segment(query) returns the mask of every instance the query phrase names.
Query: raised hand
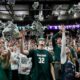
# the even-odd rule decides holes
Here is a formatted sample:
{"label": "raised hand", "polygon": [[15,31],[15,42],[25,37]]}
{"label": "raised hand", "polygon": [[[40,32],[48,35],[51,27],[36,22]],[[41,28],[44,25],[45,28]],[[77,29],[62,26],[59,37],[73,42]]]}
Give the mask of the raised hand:
{"label": "raised hand", "polygon": [[25,31],[20,31],[19,37],[22,38],[26,37],[25,36]]}
{"label": "raised hand", "polygon": [[65,30],[65,26],[63,25],[62,24],[60,29],[63,33]]}

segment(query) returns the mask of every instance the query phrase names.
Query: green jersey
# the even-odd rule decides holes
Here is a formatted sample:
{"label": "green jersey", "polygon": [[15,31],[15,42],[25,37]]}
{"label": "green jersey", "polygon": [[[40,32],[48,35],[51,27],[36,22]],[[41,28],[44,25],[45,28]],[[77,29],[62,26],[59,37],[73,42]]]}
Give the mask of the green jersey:
{"label": "green jersey", "polygon": [[1,58],[0,60],[0,80],[8,80],[4,71],[1,65]]}
{"label": "green jersey", "polygon": [[46,50],[41,50],[37,49],[35,50],[31,50],[28,56],[31,57],[32,57],[32,62],[33,66],[32,64],[31,76],[31,80],[51,80],[51,76],[50,73],[51,75],[50,70],[50,63],[52,63],[53,59],[50,53]]}

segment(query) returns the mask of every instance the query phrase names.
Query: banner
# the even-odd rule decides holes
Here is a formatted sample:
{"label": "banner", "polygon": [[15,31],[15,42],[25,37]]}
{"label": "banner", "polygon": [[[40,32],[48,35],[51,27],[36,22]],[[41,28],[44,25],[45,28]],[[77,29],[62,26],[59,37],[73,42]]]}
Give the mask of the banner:
{"label": "banner", "polygon": [[[65,25],[65,29],[80,29],[80,24],[75,24],[77,25]],[[55,25],[51,26],[48,26],[48,30],[59,30],[61,26],[62,25]]]}

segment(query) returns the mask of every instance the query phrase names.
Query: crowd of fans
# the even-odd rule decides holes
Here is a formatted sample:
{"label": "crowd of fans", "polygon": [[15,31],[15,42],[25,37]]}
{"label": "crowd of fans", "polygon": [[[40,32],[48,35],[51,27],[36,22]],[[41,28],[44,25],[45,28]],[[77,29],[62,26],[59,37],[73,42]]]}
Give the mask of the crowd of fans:
{"label": "crowd of fans", "polygon": [[[77,38],[73,38],[68,35],[66,37],[66,52],[65,52],[67,57],[66,61],[63,65],[60,61],[61,45],[62,47],[61,43],[62,33],[60,30],[58,33],[54,34],[53,33],[46,35],[48,36],[44,39],[42,35],[39,41],[39,39],[38,37],[35,37],[35,39],[27,38],[26,37],[24,34],[25,34],[25,31],[21,31],[20,34],[19,38],[13,39],[7,41],[3,39],[3,37],[0,38],[0,74],[1,78],[0,80],[51,80],[47,78],[49,75],[45,74],[46,73],[48,72],[44,70],[48,70],[44,67],[44,65],[42,65],[43,67],[43,69],[42,69],[41,68],[41,67],[38,69],[40,74],[38,76],[40,77],[32,79],[34,77],[31,75],[33,67],[34,66],[36,65],[34,61],[32,60],[35,60],[33,56],[32,56],[28,58],[28,56],[27,55],[31,53],[29,51],[33,50],[37,50],[39,46],[44,46],[44,49],[47,50],[52,57],[53,61],[52,62],[50,57],[49,57],[53,67],[52,71],[53,73],[52,72],[53,77],[50,79],[58,80],[79,80],[80,78],[80,39],[79,37]],[[38,73],[34,72],[34,74],[37,74],[33,76],[36,77]],[[44,76],[41,76],[41,75],[42,71],[43,70],[44,74],[42,74]],[[41,63],[45,62],[44,61],[43,59],[42,62]],[[23,54],[23,50],[24,48],[24,52]],[[44,41],[42,42],[38,42],[41,41]],[[44,56],[46,55],[41,56],[43,57]],[[44,44],[45,41],[45,46]],[[37,79],[40,78],[42,79]],[[78,37],[79,36],[80,36],[79,34]],[[40,56],[39,54],[38,56]],[[44,58],[40,58],[42,59]],[[48,64],[47,62],[46,64]]]}

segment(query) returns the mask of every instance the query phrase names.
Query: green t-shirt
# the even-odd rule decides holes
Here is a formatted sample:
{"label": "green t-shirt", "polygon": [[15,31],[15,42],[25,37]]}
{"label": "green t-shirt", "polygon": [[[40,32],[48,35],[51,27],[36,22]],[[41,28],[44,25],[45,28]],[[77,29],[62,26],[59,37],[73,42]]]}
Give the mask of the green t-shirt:
{"label": "green t-shirt", "polygon": [[4,71],[1,66],[0,64],[0,80],[8,80]]}
{"label": "green t-shirt", "polygon": [[29,53],[28,57],[32,57],[32,62],[33,66],[32,64],[31,76],[31,80],[50,80],[51,78],[51,77],[50,73],[51,75],[50,70],[50,63],[52,63],[53,59],[50,53],[46,50],[41,50],[37,49],[35,50],[31,50]]}
{"label": "green t-shirt", "polygon": [[1,57],[0,59],[0,80],[8,80],[4,71],[1,65]]}

